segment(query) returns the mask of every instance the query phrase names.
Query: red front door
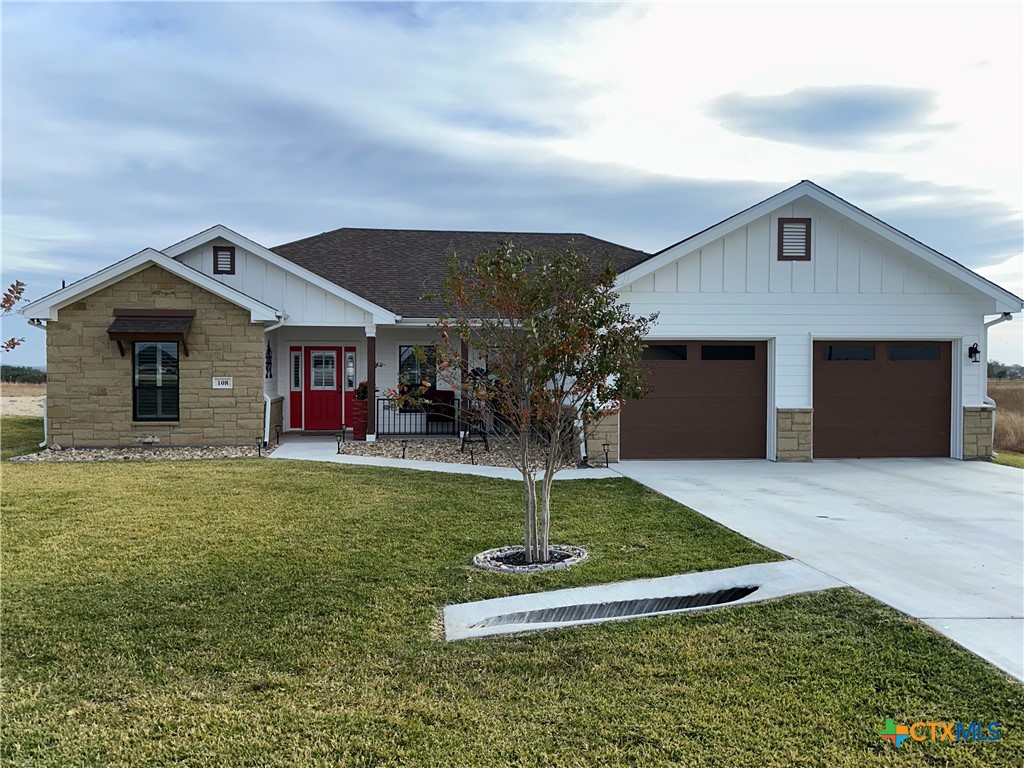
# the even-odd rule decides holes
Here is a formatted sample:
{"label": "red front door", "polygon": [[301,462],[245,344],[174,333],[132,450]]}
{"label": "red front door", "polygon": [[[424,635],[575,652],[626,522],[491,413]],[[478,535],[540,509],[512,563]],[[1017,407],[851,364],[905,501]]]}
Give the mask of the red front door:
{"label": "red front door", "polygon": [[340,430],[343,420],[342,387],[342,367],[343,347],[306,347],[305,351],[304,430]]}

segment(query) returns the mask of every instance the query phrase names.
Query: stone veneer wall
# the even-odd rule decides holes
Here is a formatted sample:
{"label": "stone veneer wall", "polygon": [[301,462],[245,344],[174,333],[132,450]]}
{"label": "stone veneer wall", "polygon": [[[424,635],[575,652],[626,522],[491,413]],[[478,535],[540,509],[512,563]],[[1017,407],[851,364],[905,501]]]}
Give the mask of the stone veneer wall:
{"label": "stone veneer wall", "polygon": [[776,437],[777,441],[776,454],[776,461],[811,461],[813,457],[813,409],[777,409]]}
{"label": "stone veneer wall", "polygon": [[609,462],[615,462],[619,461],[619,414],[615,413],[602,419],[588,431],[586,445],[589,462],[594,465],[603,464],[604,460],[604,454],[603,443],[609,443]]}
{"label": "stone veneer wall", "polygon": [[994,409],[986,407],[964,407],[963,441],[963,456],[965,460],[977,459],[990,460],[992,455],[993,449],[992,431],[995,414]]}
{"label": "stone veneer wall", "polygon": [[[65,447],[91,447],[135,445],[138,438],[157,437],[160,445],[249,445],[263,434],[263,396],[264,336],[261,324],[251,324],[249,312],[154,265],[59,310],[58,320],[47,324],[47,409],[50,444]],[[132,422],[133,384],[131,343],[124,343],[126,355],[121,357],[117,344],[106,335],[116,308],[196,309],[188,341],[189,357],[180,349],[179,384],[180,422]],[[213,376],[233,376],[233,389],[212,389]]]}

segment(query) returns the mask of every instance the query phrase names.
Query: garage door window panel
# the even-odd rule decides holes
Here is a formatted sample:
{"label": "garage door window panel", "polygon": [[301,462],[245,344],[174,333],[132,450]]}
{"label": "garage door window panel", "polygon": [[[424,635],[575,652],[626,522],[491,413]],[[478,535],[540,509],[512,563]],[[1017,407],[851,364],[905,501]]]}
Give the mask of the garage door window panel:
{"label": "garage door window panel", "polygon": [[860,345],[846,344],[844,345],[825,345],[823,348],[823,360],[830,362],[853,362],[874,361],[876,358],[876,350],[874,345]]}
{"label": "garage door window panel", "polygon": [[642,354],[642,360],[649,361],[664,361],[687,360],[687,345],[652,345],[644,348]]}
{"label": "garage door window panel", "polygon": [[941,360],[941,352],[939,344],[924,344],[898,345],[894,344],[889,346],[889,360],[893,362],[920,362],[927,361],[932,362]]}
{"label": "garage door window panel", "polygon": [[756,359],[756,349],[754,345],[701,345],[701,361],[752,361]]}

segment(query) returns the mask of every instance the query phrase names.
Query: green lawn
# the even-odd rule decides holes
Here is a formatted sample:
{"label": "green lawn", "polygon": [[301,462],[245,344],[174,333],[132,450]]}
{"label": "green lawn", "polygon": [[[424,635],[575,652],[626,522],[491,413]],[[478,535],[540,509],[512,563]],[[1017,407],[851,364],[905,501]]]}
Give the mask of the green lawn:
{"label": "green lawn", "polygon": [[997,456],[992,460],[997,464],[1024,469],[1024,454],[1003,451],[999,451]]}
{"label": "green lawn", "polygon": [[39,444],[43,439],[43,419],[38,417],[2,417],[0,421],[0,459],[6,459],[12,456],[21,455],[35,452],[39,450]]}
{"label": "green lawn", "polygon": [[[530,578],[480,572],[467,565],[474,552],[518,540],[520,486],[511,482],[394,470],[261,460],[135,464],[3,464],[3,732],[0,760],[5,766],[608,765],[1013,765],[1024,762],[1024,688],[927,628],[850,589],[708,612],[450,644],[440,642],[439,608],[448,603],[537,590],[775,560],[778,556],[627,480],[567,481],[557,486],[553,540],[587,546],[593,557],[574,569]],[[916,721],[1000,720],[1004,738],[996,743],[905,743],[897,752],[876,735],[888,716],[908,725]]]}

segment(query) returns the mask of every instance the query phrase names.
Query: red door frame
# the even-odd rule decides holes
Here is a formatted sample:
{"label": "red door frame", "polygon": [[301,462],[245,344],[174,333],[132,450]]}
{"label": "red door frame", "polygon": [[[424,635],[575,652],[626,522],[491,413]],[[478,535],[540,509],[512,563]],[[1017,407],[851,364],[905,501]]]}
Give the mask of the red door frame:
{"label": "red door frame", "polygon": [[[356,381],[358,377],[357,358],[357,351],[354,346],[311,345],[290,347],[290,353],[299,352],[301,363],[301,387],[290,392],[290,427],[312,431],[325,430],[334,431],[339,430],[350,412],[355,395]],[[331,351],[335,352],[335,388],[329,391],[332,396],[338,398],[339,409],[337,415],[329,413],[326,421],[317,421],[317,408],[311,406],[312,398],[321,398],[319,405],[327,404],[328,390],[313,390],[312,385],[311,364],[312,352]]]}
{"label": "red door frame", "polygon": [[[289,428],[302,430],[303,426],[303,395],[305,378],[304,365],[304,354],[302,346],[289,346]],[[297,352],[299,356],[299,372],[297,386],[296,385],[294,365],[294,356]]]}

